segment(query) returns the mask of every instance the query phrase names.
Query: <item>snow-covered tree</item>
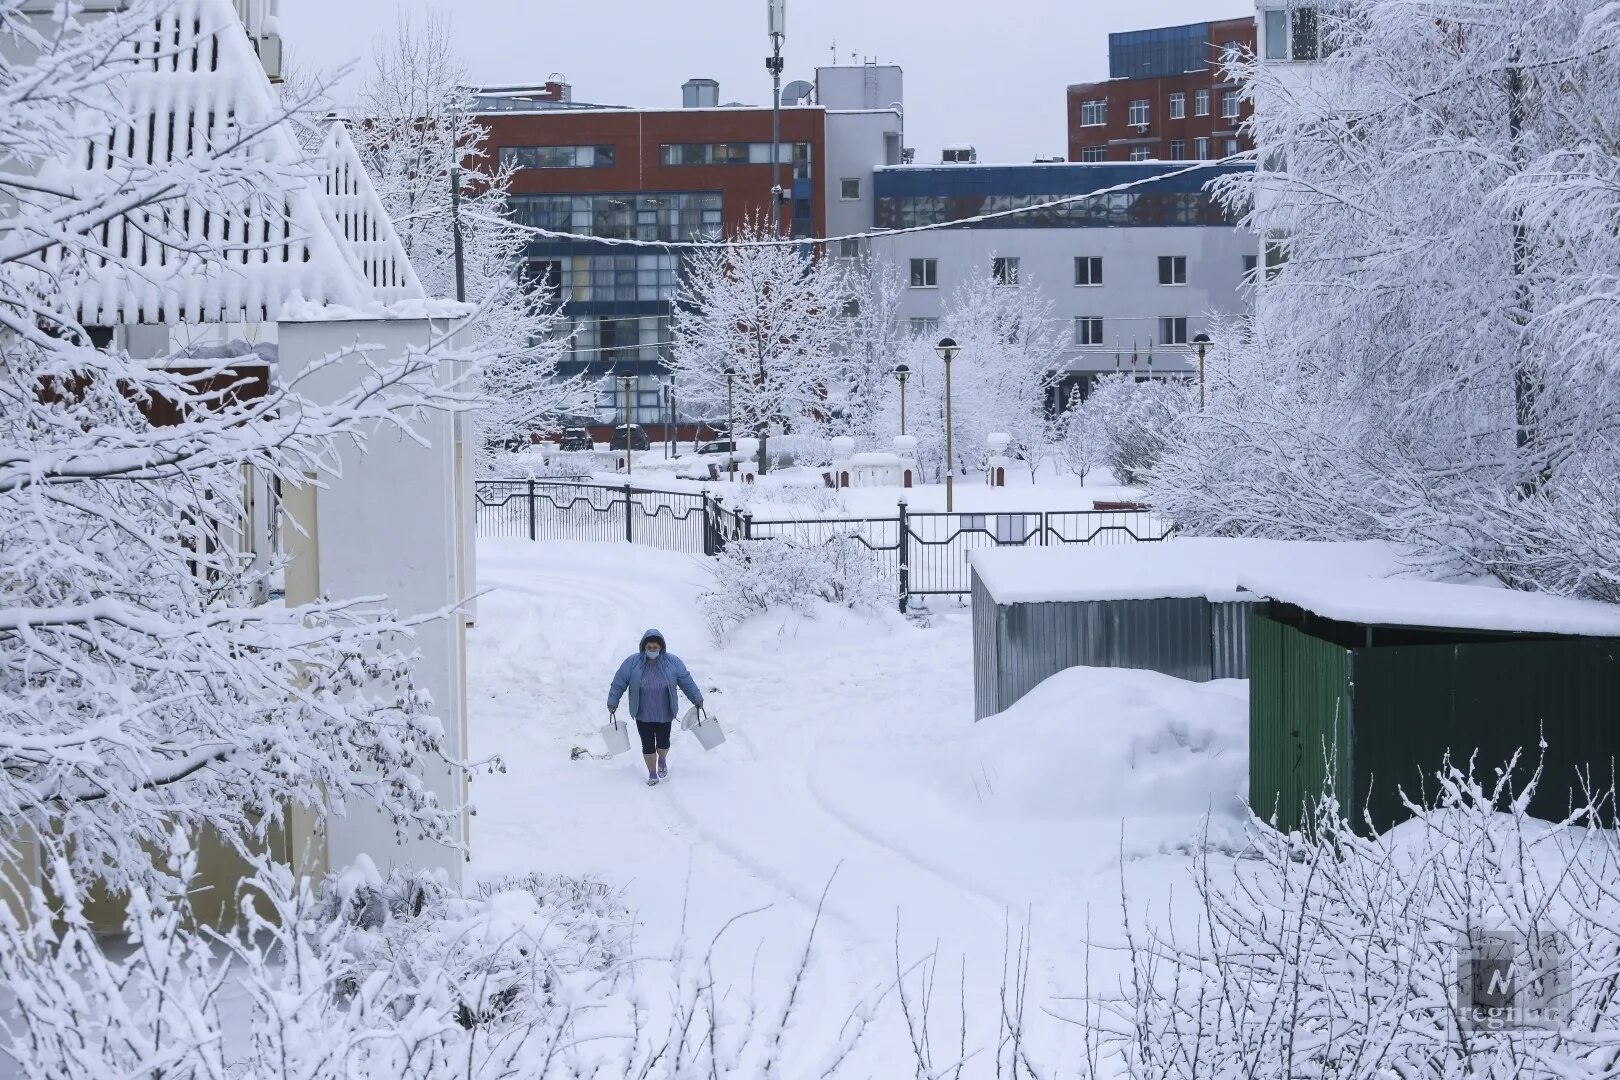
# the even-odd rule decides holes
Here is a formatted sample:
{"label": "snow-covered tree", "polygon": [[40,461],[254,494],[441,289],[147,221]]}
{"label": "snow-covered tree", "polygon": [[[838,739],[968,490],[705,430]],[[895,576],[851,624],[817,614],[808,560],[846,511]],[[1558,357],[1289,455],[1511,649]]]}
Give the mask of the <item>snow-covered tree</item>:
{"label": "snow-covered tree", "polygon": [[1225,179],[1223,193],[1284,262],[1259,286],[1253,323],[1221,328],[1211,361],[1208,408],[1185,424],[1153,480],[1154,501],[1191,532],[1399,540],[1454,569],[1492,574],[1508,583],[1620,600],[1620,389],[1613,343],[1620,338],[1620,131],[1620,7],[1603,0],[1346,0],[1322,8],[1318,25],[1330,55],[1307,68],[1244,61],[1234,71],[1258,103],[1251,125],[1263,162],[1255,176]]}
{"label": "snow-covered tree", "polygon": [[[416,772],[436,756],[442,728],[412,677],[411,627],[370,605],[339,598],[295,608],[252,602],[272,567],[243,555],[244,481],[250,475],[298,487],[332,467],[336,446],[403,431],[421,408],[461,409],[473,400],[445,378],[445,361],[470,358],[435,342],[394,361],[371,357],[363,380],[326,405],[305,398],[301,381],[254,382],[234,358],[135,359],[82,324],[80,311],[119,290],[153,290],[211,310],[223,304],[245,262],[262,248],[234,225],[247,212],[279,234],[312,172],[268,117],[243,106],[270,100],[268,86],[232,89],[236,124],[196,129],[161,153],[122,153],[147,131],[152,114],[131,112],[125,82],[151,78],[153,59],[223,52],[251,79],[263,79],[246,39],[213,23],[229,6],[205,5],[194,25],[168,4],[141,2],[78,22],[63,5],[52,16],[25,15],[22,0],[0,0],[0,155],[9,163],[0,175],[0,826],[0,865],[31,842],[75,876],[124,888],[147,882],[172,833],[210,830],[244,845],[284,822],[288,809],[375,803],[409,834],[450,835],[455,808],[439,805]],[[357,345],[310,371],[353,362],[367,350]]]}
{"label": "snow-covered tree", "polygon": [[[359,99],[355,143],[429,295],[456,297],[455,226],[459,219],[463,254],[462,290],[466,300],[481,307],[472,334],[487,344],[492,357],[484,373],[485,407],[479,411],[480,449],[553,431],[563,414],[590,411],[590,392],[577,380],[558,377],[558,363],[568,355],[568,328],[558,313],[559,281],[530,281],[523,271],[528,236],[509,216],[508,191],[512,171],[490,158],[487,127],[478,123],[465,71],[455,58],[444,16],[432,13],[419,26],[403,15],[392,34],[378,42]],[[499,459],[486,452],[479,458],[483,471],[494,467]]]}
{"label": "snow-covered tree", "polygon": [[898,434],[898,414],[890,418],[885,405],[898,393],[894,370],[908,356],[911,336],[901,310],[907,284],[897,265],[868,258],[852,270],[851,285],[859,306],[850,329],[850,373],[843,405],[845,416],[839,434],[848,434],[872,444],[885,444],[888,438]]}
{"label": "snow-covered tree", "polygon": [[[1047,394],[1061,371],[1065,349],[1063,329],[1053,315],[1053,303],[1031,284],[1013,285],[999,283],[987,268],[954,288],[941,321],[939,337],[952,337],[960,348],[952,364],[951,402],[953,441],[958,473],[981,467],[987,455],[987,436],[998,432],[1013,435],[1017,443],[1045,444]],[[943,364],[936,351],[937,338],[909,340],[902,355],[913,373],[907,389],[908,433],[918,437],[919,462],[926,471],[942,473],[945,456],[945,394]],[[886,392],[896,416],[898,391],[891,376]]]}
{"label": "snow-covered tree", "polygon": [[1100,421],[1100,410],[1090,406],[1075,392],[1067,408],[1055,422],[1053,449],[1057,467],[1071,473],[1084,485],[1088,475],[1106,462],[1107,440]]}
{"label": "snow-covered tree", "polygon": [[851,382],[848,307],[856,297],[848,274],[832,259],[794,245],[761,245],[770,235],[770,227],[756,220],[745,224],[727,243],[699,249],[689,256],[673,316],[673,372],[689,400],[724,403],[727,399],[727,370],[733,372],[732,389],[739,428],[752,429],[759,440],[760,471],[768,469],[768,437],[772,429],[785,429],[812,422],[827,413],[829,393]]}

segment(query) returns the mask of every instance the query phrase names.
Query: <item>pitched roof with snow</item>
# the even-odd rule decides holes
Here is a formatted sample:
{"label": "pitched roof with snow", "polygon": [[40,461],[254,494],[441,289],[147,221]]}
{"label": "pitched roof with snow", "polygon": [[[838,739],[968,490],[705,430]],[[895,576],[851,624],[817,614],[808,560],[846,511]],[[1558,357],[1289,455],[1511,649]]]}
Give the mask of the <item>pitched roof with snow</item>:
{"label": "pitched roof with snow", "polygon": [[[274,321],[288,299],[360,309],[425,298],[425,292],[343,126],[334,124],[315,160],[308,160],[285,122],[275,120],[283,111],[230,0],[177,0],[161,9],[157,36],[126,43],[131,71],[108,87],[117,100],[112,113],[124,118],[103,136],[87,140],[76,161],[60,164],[89,176],[102,176],[125,165],[179,162],[210,147],[227,147],[246,135],[243,146],[225,152],[311,172],[307,182],[284,193],[250,194],[236,206],[188,206],[171,202],[140,209],[104,229],[97,239],[120,255],[63,274],[65,295],[83,324]],[[178,235],[215,248],[200,256],[158,239]],[[63,271],[59,248],[49,269]],[[169,47],[153,53],[156,39]]]}

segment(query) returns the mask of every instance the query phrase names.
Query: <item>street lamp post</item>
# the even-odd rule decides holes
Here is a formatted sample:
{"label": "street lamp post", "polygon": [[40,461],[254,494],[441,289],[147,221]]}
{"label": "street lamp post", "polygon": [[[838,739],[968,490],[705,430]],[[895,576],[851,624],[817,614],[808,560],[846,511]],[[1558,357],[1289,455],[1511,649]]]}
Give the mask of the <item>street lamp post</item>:
{"label": "street lamp post", "polygon": [[728,481],[734,481],[735,474],[737,443],[735,432],[733,386],[735,371],[732,367],[727,367],[724,372],[727,391],[727,438],[731,444],[731,449],[727,454],[728,468]]}
{"label": "street lamp post", "polygon": [[627,476],[633,472],[633,440],[631,427],[632,423],[632,388],[635,382],[635,376],[623,375],[618,378],[623,386],[624,402],[624,424],[626,447],[626,470]]}
{"label": "street lamp post", "polygon": [[1200,333],[1193,339],[1193,343],[1197,346],[1199,387],[1200,391],[1200,413],[1205,409],[1205,360],[1206,350],[1211,341],[1208,333]]}
{"label": "street lamp post", "polygon": [[894,373],[899,382],[900,394],[900,435],[906,435],[906,388],[910,373],[909,366],[903,363],[896,367]]}
{"label": "street lamp post", "polygon": [[786,0],[767,0],[768,12],[768,31],[772,45],[772,55],[766,59],[766,66],[772,77],[772,136],[771,149],[772,179],[771,202],[771,234],[773,239],[780,236],[780,224],[782,193],[780,170],[780,124],[781,78],[784,64],[781,52],[785,31],[785,14]]}
{"label": "street lamp post", "polygon": [[950,336],[941,339],[935,350],[944,360],[945,385],[946,457],[946,513],[954,512],[953,498],[955,465],[953,449],[951,377],[951,364],[960,347]]}

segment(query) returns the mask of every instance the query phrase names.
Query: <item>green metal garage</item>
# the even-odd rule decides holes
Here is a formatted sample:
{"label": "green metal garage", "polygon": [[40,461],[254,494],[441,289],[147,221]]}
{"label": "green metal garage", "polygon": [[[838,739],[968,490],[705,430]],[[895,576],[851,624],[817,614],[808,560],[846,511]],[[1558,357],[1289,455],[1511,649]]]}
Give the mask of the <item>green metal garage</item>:
{"label": "green metal garage", "polygon": [[1534,771],[1545,739],[1545,772],[1529,810],[1540,818],[1560,818],[1578,796],[1584,774],[1600,789],[1612,784],[1620,745],[1620,606],[1473,585],[1394,579],[1253,573],[1239,579],[1244,588],[1269,599],[1250,615],[1250,800],[1257,814],[1284,829],[1299,828],[1330,778],[1346,814],[1361,828],[1385,829],[1409,816],[1401,792],[1420,804],[1435,793],[1434,777],[1448,755],[1463,768],[1475,756],[1477,774],[1488,781],[1518,750],[1524,753],[1514,777],[1521,783]]}

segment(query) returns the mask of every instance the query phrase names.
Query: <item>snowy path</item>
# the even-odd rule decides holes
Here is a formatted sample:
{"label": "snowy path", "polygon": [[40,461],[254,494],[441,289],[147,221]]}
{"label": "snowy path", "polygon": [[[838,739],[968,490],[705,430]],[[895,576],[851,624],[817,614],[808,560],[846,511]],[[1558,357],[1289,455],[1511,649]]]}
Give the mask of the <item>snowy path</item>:
{"label": "snowy path", "polygon": [[[750,983],[779,992],[794,970],[823,891],[827,893],[803,1011],[792,1036],[804,1047],[830,1047],[856,999],[895,977],[896,966],[938,956],[938,995],[955,1023],[964,976],[972,1046],[994,1044],[1006,936],[1032,924],[1037,956],[1029,990],[1035,1002],[1077,990],[1076,962],[1088,903],[1118,921],[1120,814],[1103,814],[1078,832],[1065,795],[1025,787],[1075,787],[1062,767],[1046,779],[1026,775],[1031,764],[978,745],[990,732],[972,722],[971,644],[965,612],[947,613],[933,630],[852,616],[842,625],[764,620],[743,628],[723,650],[711,648],[694,601],[709,572],[704,560],[617,545],[485,541],[481,550],[479,622],[470,643],[474,754],[502,753],[509,773],[475,780],[474,874],[482,879],[539,869],[591,876],[620,886],[639,917],[639,953],[668,956],[682,934],[699,949],[734,915],[765,907],[729,931],[716,952],[716,974],[745,993]],[[706,755],[688,735],[675,736],[672,783],[648,790],[638,755],[570,760],[573,746],[597,752],[608,677],[647,626],[658,626],[688,664],[729,732],[726,746]],[[1131,859],[1126,873],[1150,893],[1185,873],[1182,857]],[[1189,815],[1148,831],[1147,849],[1190,832]],[[1226,691],[1196,690],[1195,708],[1223,710],[1235,699]],[[1119,683],[1119,709],[1142,706],[1136,682]],[[1032,767],[1047,768],[1058,748],[1036,745]],[[1049,1038],[1072,1042],[1074,1029],[1058,1025]],[[974,1059],[992,1073],[993,1049]]]}

